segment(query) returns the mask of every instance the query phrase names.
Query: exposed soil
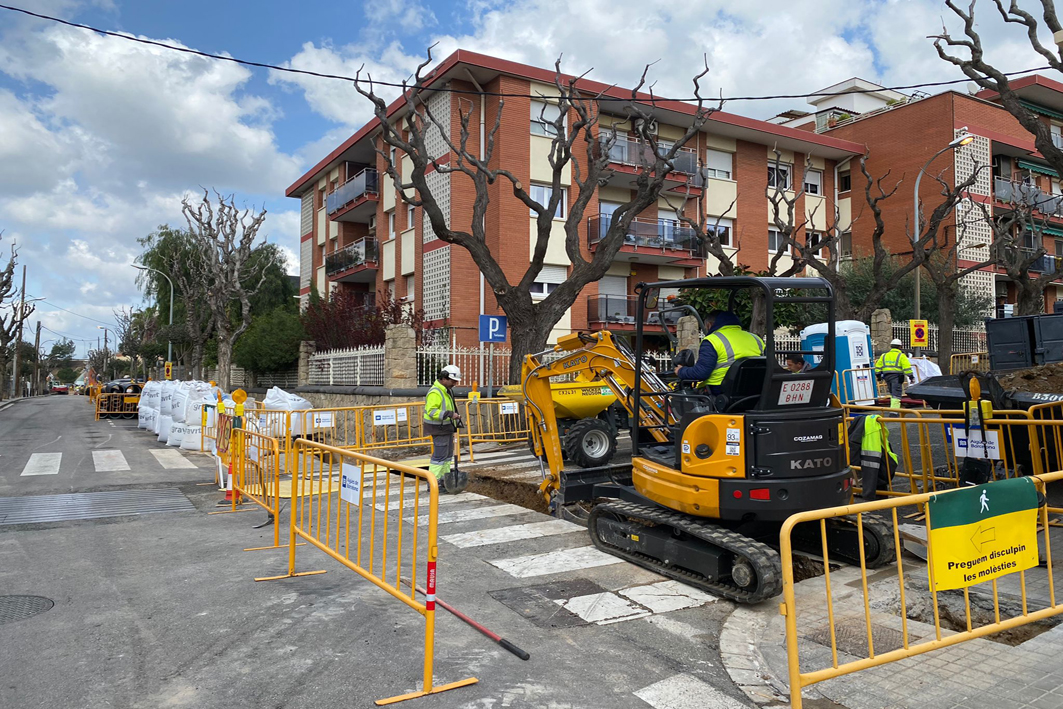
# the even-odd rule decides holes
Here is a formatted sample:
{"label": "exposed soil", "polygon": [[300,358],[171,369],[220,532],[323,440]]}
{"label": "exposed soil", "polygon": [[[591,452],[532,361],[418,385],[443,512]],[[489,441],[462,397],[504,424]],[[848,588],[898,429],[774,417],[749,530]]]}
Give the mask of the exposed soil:
{"label": "exposed soil", "polygon": [[539,492],[537,486],[529,482],[508,480],[474,473],[470,475],[468,491],[487,496],[497,500],[521,506],[548,515],[548,509],[545,501]]}
{"label": "exposed soil", "polygon": [[1026,393],[1050,393],[1063,394],[1063,363],[1051,363],[1026,369],[1013,371],[997,377],[999,382],[1004,390]]}

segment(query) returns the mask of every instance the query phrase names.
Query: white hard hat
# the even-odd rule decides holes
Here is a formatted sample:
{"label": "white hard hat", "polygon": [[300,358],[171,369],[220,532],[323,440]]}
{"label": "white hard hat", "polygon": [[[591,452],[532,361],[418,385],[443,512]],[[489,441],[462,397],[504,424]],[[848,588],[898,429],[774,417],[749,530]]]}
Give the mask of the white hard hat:
{"label": "white hard hat", "polygon": [[446,365],[441,371],[446,374],[449,379],[456,381],[460,381],[461,377],[461,373],[459,368],[455,365]]}
{"label": "white hard hat", "polygon": [[903,345],[902,341],[898,338],[894,338],[891,342],[890,345],[893,347],[902,347]]}

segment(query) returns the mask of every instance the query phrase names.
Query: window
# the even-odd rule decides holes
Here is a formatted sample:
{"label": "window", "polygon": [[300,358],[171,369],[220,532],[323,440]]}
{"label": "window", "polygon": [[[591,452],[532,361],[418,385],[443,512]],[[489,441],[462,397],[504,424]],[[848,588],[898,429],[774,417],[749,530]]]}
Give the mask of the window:
{"label": "window", "polygon": [[851,190],[851,173],[847,171],[839,174],[839,192],[846,192]]}
{"label": "window", "polygon": [[554,103],[549,103],[544,101],[532,100],[530,113],[531,127],[531,134],[549,137],[554,137],[556,133],[556,129],[554,123],[560,115],[560,107]]}
{"label": "window", "polygon": [[768,243],[769,253],[777,253],[781,251],[790,251],[786,247],[786,241],[784,236],[779,231],[769,229],[768,234]]}
{"label": "window", "polygon": [[840,239],[841,245],[841,254],[842,258],[852,258],[852,237],[851,232],[843,232]]}
{"label": "window", "polygon": [[323,208],[325,205],[325,190],[322,188],[317,191],[316,196],[316,208],[319,209]]}
{"label": "window", "polygon": [[1055,253],[1056,257],[1063,257],[1063,240],[1055,240]]}
{"label": "window", "polygon": [[415,296],[415,275],[409,275],[405,277],[405,295],[408,301],[413,301]]}
{"label": "window", "polygon": [[397,154],[397,150],[395,147],[391,147],[389,153],[389,157],[391,165],[397,168],[398,164],[396,160]]}
{"label": "window", "polygon": [[790,189],[790,166],[783,164],[770,164],[768,167],[768,188],[777,188],[786,190]]}
{"label": "window", "polygon": [[394,239],[396,235],[396,222],[395,211],[388,212],[388,239]]}
{"label": "window", "polygon": [[[549,203],[552,196],[552,186],[532,183],[529,189],[529,195],[532,199],[545,207]],[[561,197],[554,216],[555,219],[564,219],[566,214],[567,202],[567,190],[561,187]],[[538,216],[533,210],[529,209],[530,216]]]}
{"label": "window", "polygon": [[563,283],[567,279],[568,275],[567,267],[559,266],[544,265],[532,286],[530,290],[531,296],[536,299],[544,298],[555,290],[559,284]]}
{"label": "window", "polygon": [[726,246],[732,246],[731,237],[733,226],[733,220],[726,218],[714,218],[710,216],[706,221],[706,231],[708,234],[715,233],[719,239],[721,245]]}
{"label": "window", "polygon": [[389,300],[394,301],[396,298],[396,284],[395,280],[391,280],[386,282],[386,286]]}
{"label": "window", "polygon": [[407,204],[406,221],[406,225],[407,229],[413,228],[415,225],[415,206]]}
{"label": "window", "polygon": [[822,184],[823,172],[816,170],[810,170],[805,174],[804,181],[805,179],[804,187],[806,194],[815,195],[822,195]]}
{"label": "window", "polygon": [[813,253],[818,254],[821,252],[822,248],[821,244],[823,241],[823,235],[817,232],[809,232],[806,237],[806,245]]}
{"label": "window", "polygon": [[706,163],[707,173],[709,177],[713,177],[721,179],[732,179],[733,159],[732,153],[710,149],[707,150]]}

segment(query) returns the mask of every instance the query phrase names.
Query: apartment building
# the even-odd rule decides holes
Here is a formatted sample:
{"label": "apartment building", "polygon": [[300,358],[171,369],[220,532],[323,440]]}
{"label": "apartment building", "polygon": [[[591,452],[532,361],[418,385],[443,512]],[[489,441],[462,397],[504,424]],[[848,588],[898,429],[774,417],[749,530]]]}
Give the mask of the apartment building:
{"label": "apartment building", "polygon": [[[912,223],[915,178],[930,158],[966,129],[975,138],[970,144],[941,154],[925,171],[919,191],[924,217],[941,201],[941,187],[935,178],[939,175],[951,185],[970,176],[976,165],[983,166],[967,197],[948,218],[944,233],[951,245],[959,238],[958,263],[963,268],[986,260],[993,233],[976,201],[988,206],[993,216],[1021,205],[1034,209],[1042,234],[1023,233],[1024,245],[1031,253],[1043,245],[1047,254],[1033,263],[1033,274],[1060,273],[1044,290],[1045,312],[1063,312],[1063,190],[1059,177],[1036,150],[1032,137],[999,103],[992,92],[949,91],[931,96],[925,94],[903,95],[859,79],[851,79],[822,91],[836,95],[812,98],[810,112],[790,112],[782,116],[782,124],[859,143],[868,149],[867,169],[876,178],[890,171],[889,185],[903,177],[898,193],[882,204],[887,231],[883,242],[897,256],[912,252],[905,226]],[[846,221],[857,217],[841,249],[854,258],[869,252],[874,223],[866,208],[863,190],[866,183],[855,161],[839,166],[839,208]],[[1040,76],[1028,76],[1012,82],[1025,105],[1049,125],[1057,145],[1063,145],[1063,84]],[[965,277],[960,283],[1006,303],[1016,303],[1015,286],[1000,268],[984,268]]]}
{"label": "apartment building", "polygon": [[[589,285],[555,329],[553,337],[576,330],[634,330],[634,286],[640,282],[673,280],[718,272],[692,230],[679,221],[676,206],[684,203],[689,217],[700,212],[716,223],[734,262],[762,270],[781,241],[770,227],[769,183],[790,186],[804,176],[806,184],[795,210],[808,216],[808,231],[823,230],[837,208],[837,166],[862,152],[863,146],[849,140],[718,111],[681,152],[660,200],[637,217],[605,278]],[[478,315],[502,313],[467,251],[437,239],[420,210],[404,204],[385,174],[379,123],[374,119],[362,127],[287,189],[286,195],[301,200],[301,259],[300,294],[305,302],[313,287],[322,297],[341,290],[361,294],[367,301],[384,292],[424,310],[431,328],[448,328],[459,344],[476,344]],[[530,187],[530,194],[545,203],[553,173],[548,162],[552,128],[541,121],[542,112],[551,110],[550,96],[557,95],[553,71],[460,50],[443,60],[430,74],[430,86],[454,90],[431,95],[429,109],[458,135],[458,108],[492,126],[499,110],[502,114],[494,158]],[[611,173],[587,209],[581,248],[589,258],[603,237],[612,211],[630,199],[643,145],[633,138],[629,121],[615,102],[602,102],[598,130],[617,129],[618,139],[610,151]],[[524,275],[535,238],[535,220],[502,179],[492,186],[485,228],[490,249],[514,284]],[[474,192],[471,182],[462,175],[431,172],[427,180],[453,226],[470,225]],[[564,220],[574,195],[565,193],[554,227],[544,266],[533,291],[544,298],[567,277],[570,265],[564,246]],[[651,103],[648,95],[639,97],[655,119],[659,142],[678,139],[692,120],[695,106],[677,102]],[[588,93],[630,98],[630,91],[584,80],[577,85]],[[447,160],[447,144],[437,135],[432,151]],[[391,153],[401,174],[411,168],[409,158]],[[405,107],[397,100],[388,110],[397,122]],[[473,120],[470,146],[478,143],[480,124]],[[511,94],[500,108],[497,93]],[[815,168],[805,175],[806,157]]]}

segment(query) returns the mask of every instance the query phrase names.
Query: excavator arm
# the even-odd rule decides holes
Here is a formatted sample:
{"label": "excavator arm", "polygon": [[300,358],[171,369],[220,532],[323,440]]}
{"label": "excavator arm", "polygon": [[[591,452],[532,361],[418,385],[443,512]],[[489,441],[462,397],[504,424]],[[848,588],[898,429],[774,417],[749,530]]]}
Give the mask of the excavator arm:
{"label": "excavator arm", "polygon": [[[643,394],[639,413],[634,412],[635,357],[627,346],[613,338],[607,330],[594,333],[575,333],[562,337],[554,348],[545,352],[526,356],[522,366],[522,388],[535,452],[542,460],[545,455],[547,470],[539,491],[549,500],[560,485],[560,475],[563,465],[559,427],[553,405],[550,380],[562,376],[583,374],[606,384],[632,417],[638,415],[641,427],[647,428],[658,442],[668,441],[666,427],[675,422],[668,409],[665,397],[651,394],[668,392],[668,388],[655,372],[644,364],[641,377]],[[551,353],[564,353],[554,361],[544,362],[542,357]]]}

